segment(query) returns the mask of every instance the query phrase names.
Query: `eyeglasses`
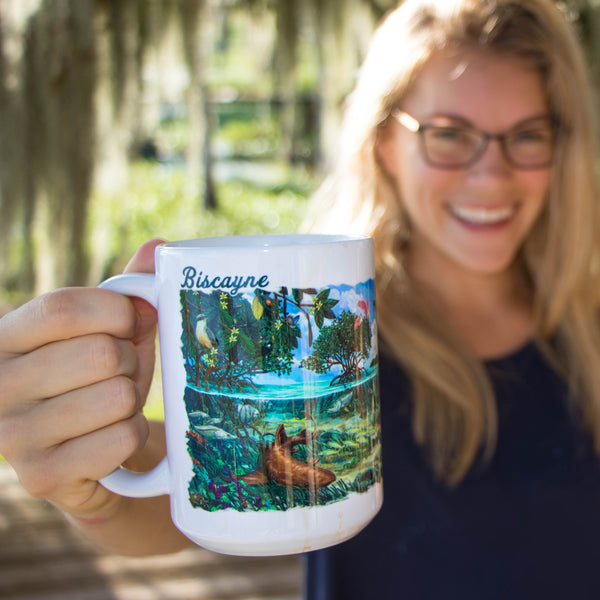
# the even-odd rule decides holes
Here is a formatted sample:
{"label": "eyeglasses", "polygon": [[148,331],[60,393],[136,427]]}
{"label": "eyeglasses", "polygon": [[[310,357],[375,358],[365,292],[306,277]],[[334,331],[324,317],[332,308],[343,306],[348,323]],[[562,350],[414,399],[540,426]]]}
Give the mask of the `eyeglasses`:
{"label": "eyeglasses", "polygon": [[423,124],[407,113],[401,110],[395,110],[391,114],[397,121],[411,132],[419,134],[422,154],[428,165],[444,169],[460,169],[470,167],[482,156],[491,140],[497,140],[500,144],[503,155],[511,166],[518,169],[539,169],[551,166],[554,153],[556,125],[550,117],[535,117],[521,123],[516,127],[503,134],[494,134],[482,131],[467,124],[460,123],[447,125]]}

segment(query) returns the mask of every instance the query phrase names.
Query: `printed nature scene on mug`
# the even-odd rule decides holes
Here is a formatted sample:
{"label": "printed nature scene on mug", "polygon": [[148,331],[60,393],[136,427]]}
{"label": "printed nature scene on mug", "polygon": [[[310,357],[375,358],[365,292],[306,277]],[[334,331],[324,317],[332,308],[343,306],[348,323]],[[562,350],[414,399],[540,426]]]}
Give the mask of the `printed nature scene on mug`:
{"label": "printed nature scene on mug", "polygon": [[370,280],[355,286],[332,286],[320,289],[295,289],[283,287],[275,291],[260,288],[244,293],[210,292],[182,290],[180,294],[183,327],[182,349],[187,378],[185,402],[189,420],[187,444],[193,465],[193,476],[188,486],[191,505],[209,511],[231,508],[239,511],[286,510],[290,508],[329,504],[366,491],[381,479],[376,329],[374,305],[374,281]]}

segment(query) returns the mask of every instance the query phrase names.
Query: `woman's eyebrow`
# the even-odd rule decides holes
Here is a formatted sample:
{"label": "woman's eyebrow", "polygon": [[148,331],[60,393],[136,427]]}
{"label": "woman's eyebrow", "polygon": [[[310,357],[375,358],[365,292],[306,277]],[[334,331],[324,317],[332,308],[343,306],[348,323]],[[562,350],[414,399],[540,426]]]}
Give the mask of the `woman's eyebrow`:
{"label": "woman's eyebrow", "polygon": [[[420,119],[420,122],[424,124],[437,124],[441,121],[446,121],[449,126],[450,125],[458,125],[480,130],[484,131],[484,129],[479,127],[469,119],[467,117],[451,113],[440,113],[434,113],[427,117]],[[552,116],[548,113],[537,113],[530,116],[520,119],[507,129],[505,130],[510,131],[537,121],[552,121]],[[439,123],[442,125],[447,124],[445,123]]]}

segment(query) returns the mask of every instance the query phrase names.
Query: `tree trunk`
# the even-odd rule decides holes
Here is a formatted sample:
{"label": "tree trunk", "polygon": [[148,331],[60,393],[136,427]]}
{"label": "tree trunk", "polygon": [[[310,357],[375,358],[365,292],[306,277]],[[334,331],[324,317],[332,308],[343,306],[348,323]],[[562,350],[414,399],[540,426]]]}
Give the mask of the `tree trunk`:
{"label": "tree trunk", "polygon": [[297,159],[296,143],[296,126],[298,102],[296,72],[299,10],[297,0],[287,0],[275,2],[276,20],[276,34],[274,54],[275,87],[277,96],[281,99],[280,125],[281,135],[281,142],[279,150],[280,158],[285,159],[292,163]]}
{"label": "tree trunk", "polygon": [[36,186],[30,190],[34,195],[30,209],[35,211],[33,225],[35,232],[36,291],[40,292],[58,286],[82,283],[85,279],[87,264],[85,245],[86,223],[93,162],[93,95],[96,70],[94,28],[94,4],[92,0],[47,0],[30,21],[29,40],[26,57],[28,63],[27,76],[27,124],[26,133],[31,154],[28,158]]}
{"label": "tree trunk", "polygon": [[600,91],[600,6],[596,0],[569,0],[568,5],[576,13],[581,36],[581,40],[586,56],[592,82],[595,86],[597,92]]}
{"label": "tree trunk", "polygon": [[[98,64],[95,92],[93,121],[97,135],[95,157],[94,189],[96,202],[109,202],[126,194],[128,188],[129,160],[136,151],[137,134],[141,126],[140,107],[142,51],[141,35],[144,0],[97,0],[95,19],[97,60]],[[89,284],[95,284],[106,275],[107,266],[113,262],[115,253],[119,254],[120,248],[112,248],[110,242],[115,233],[109,230],[114,225],[95,219],[88,236],[93,249],[88,278]]]}
{"label": "tree trunk", "polygon": [[207,24],[212,22],[209,3],[205,0],[181,0],[179,7],[180,12],[183,50],[189,81],[186,97],[188,124],[188,141],[186,151],[186,165],[189,193],[197,195],[200,189],[200,183],[204,182],[204,207],[208,209],[216,209],[217,202],[213,179],[211,152],[212,117],[207,97],[208,93],[204,81],[204,68],[207,61],[207,51],[209,47],[210,29]]}
{"label": "tree trunk", "polygon": [[26,132],[25,108],[26,95],[24,80],[25,63],[23,59],[26,41],[25,33],[29,19],[37,7],[37,0],[24,0],[20,3],[10,2],[0,3],[0,132],[0,214],[0,289],[29,292],[33,286],[33,264],[30,227],[32,210],[28,205],[27,183],[32,180],[26,148],[27,137]]}
{"label": "tree trunk", "polygon": [[317,32],[319,45],[320,97],[321,101],[320,112],[320,163],[327,172],[334,162],[345,98],[352,89],[356,70],[361,60],[361,39],[357,34],[357,27],[362,27],[361,22],[365,17],[364,6],[362,0],[330,0],[323,2],[316,0],[314,12],[316,20],[315,27]]}

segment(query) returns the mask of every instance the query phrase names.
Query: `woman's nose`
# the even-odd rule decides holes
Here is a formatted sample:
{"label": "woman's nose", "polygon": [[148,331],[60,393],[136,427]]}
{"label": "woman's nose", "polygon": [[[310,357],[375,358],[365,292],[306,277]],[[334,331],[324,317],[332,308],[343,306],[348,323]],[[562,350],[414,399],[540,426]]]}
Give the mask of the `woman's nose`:
{"label": "woman's nose", "polygon": [[475,164],[470,168],[473,175],[479,177],[504,178],[512,174],[513,167],[506,156],[501,141],[496,138],[492,138]]}

